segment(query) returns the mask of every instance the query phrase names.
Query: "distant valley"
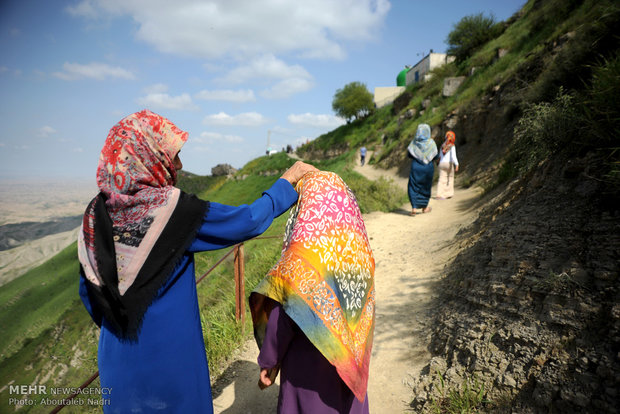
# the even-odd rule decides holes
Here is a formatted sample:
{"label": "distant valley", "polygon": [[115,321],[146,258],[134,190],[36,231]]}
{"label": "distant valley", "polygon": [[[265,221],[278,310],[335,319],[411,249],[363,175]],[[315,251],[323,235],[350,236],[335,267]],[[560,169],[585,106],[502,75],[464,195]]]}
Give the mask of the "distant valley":
{"label": "distant valley", "polygon": [[6,224],[0,226],[0,251],[5,251],[23,245],[25,242],[39,239],[46,236],[60,233],[72,230],[80,226],[82,215],[74,215],[76,216],[62,217],[50,221],[42,222],[27,222]]}
{"label": "distant valley", "polygon": [[88,202],[97,192],[94,182],[78,181],[44,181],[25,180],[21,181],[0,181],[0,286],[20,276],[29,270],[43,263],[76,240],[82,214]]}

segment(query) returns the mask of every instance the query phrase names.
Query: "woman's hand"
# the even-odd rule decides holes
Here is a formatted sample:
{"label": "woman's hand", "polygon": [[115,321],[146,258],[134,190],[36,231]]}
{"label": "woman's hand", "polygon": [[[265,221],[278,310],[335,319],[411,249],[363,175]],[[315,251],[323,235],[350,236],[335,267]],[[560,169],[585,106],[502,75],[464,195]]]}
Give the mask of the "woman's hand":
{"label": "woman's hand", "polygon": [[294,187],[299,180],[300,180],[302,176],[309,172],[319,171],[317,168],[309,164],[307,164],[301,161],[297,161],[294,165],[289,168],[281,177],[281,178],[285,179],[290,182]]}

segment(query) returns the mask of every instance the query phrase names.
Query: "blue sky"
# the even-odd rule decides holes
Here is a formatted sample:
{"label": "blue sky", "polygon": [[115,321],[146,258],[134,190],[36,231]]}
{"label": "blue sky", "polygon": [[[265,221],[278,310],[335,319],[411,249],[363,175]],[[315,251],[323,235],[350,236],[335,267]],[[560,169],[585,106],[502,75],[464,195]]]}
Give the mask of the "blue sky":
{"label": "blue sky", "polygon": [[279,149],[288,144],[295,146],[337,127],[344,121],[334,116],[331,103],[335,91],[351,81],[364,82],[372,93],[376,86],[394,86],[397,73],[407,64],[413,65],[431,50],[445,52],[447,34],[462,17],[481,12],[494,15],[497,20],[506,20],[521,8],[526,0],[315,0],[311,1],[267,0],[171,0],[3,0],[0,6],[0,180],[33,178],[94,180],[99,153],[110,128],[123,117],[146,107],[168,118],[191,136],[180,154],[186,170],[207,175],[216,164],[228,163],[237,168],[265,153],[269,130],[272,147]]}

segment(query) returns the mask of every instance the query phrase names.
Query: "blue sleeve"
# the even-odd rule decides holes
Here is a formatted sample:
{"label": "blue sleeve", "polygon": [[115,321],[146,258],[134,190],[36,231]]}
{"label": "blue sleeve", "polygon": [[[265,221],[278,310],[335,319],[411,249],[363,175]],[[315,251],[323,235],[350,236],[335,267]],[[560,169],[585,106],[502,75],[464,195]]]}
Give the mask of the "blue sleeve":
{"label": "blue sleeve", "polygon": [[211,202],[210,207],[196,236],[188,251],[193,252],[220,249],[250,239],[263,233],[271,224],[274,219],[286,211],[297,201],[298,195],[292,185],[287,180],[278,179],[271,188],[263,193],[261,197],[249,205],[242,205],[237,207]]}
{"label": "blue sleeve", "polygon": [[82,301],[86,309],[90,315],[93,321],[100,327],[102,322],[102,316],[100,312],[96,308],[92,306],[85,279],[84,275],[80,275],[79,290],[79,294]]}

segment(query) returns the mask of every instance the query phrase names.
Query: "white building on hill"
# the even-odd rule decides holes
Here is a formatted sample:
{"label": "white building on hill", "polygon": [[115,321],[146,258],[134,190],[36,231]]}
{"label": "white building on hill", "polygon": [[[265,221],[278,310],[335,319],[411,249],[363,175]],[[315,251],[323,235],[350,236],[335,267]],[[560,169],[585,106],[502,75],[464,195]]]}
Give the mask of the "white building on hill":
{"label": "white building on hill", "polygon": [[414,66],[407,66],[397,75],[397,86],[393,87],[376,87],[374,93],[374,104],[378,108],[392,103],[397,96],[404,92],[406,86],[423,81],[427,80],[431,77],[430,71],[447,63],[454,61],[455,57],[442,53],[435,53],[431,50],[429,54],[423,58]]}
{"label": "white building on hill", "polygon": [[422,81],[426,81],[432,76],[429,72],[433,69],[442,66],[447,63],[453,62],[455,58],[454,56],[450,56],[444,53],[433,53],[432,50],[429,54],[423,58],[415,65],[408,70],[406,76],[406,86]]}

